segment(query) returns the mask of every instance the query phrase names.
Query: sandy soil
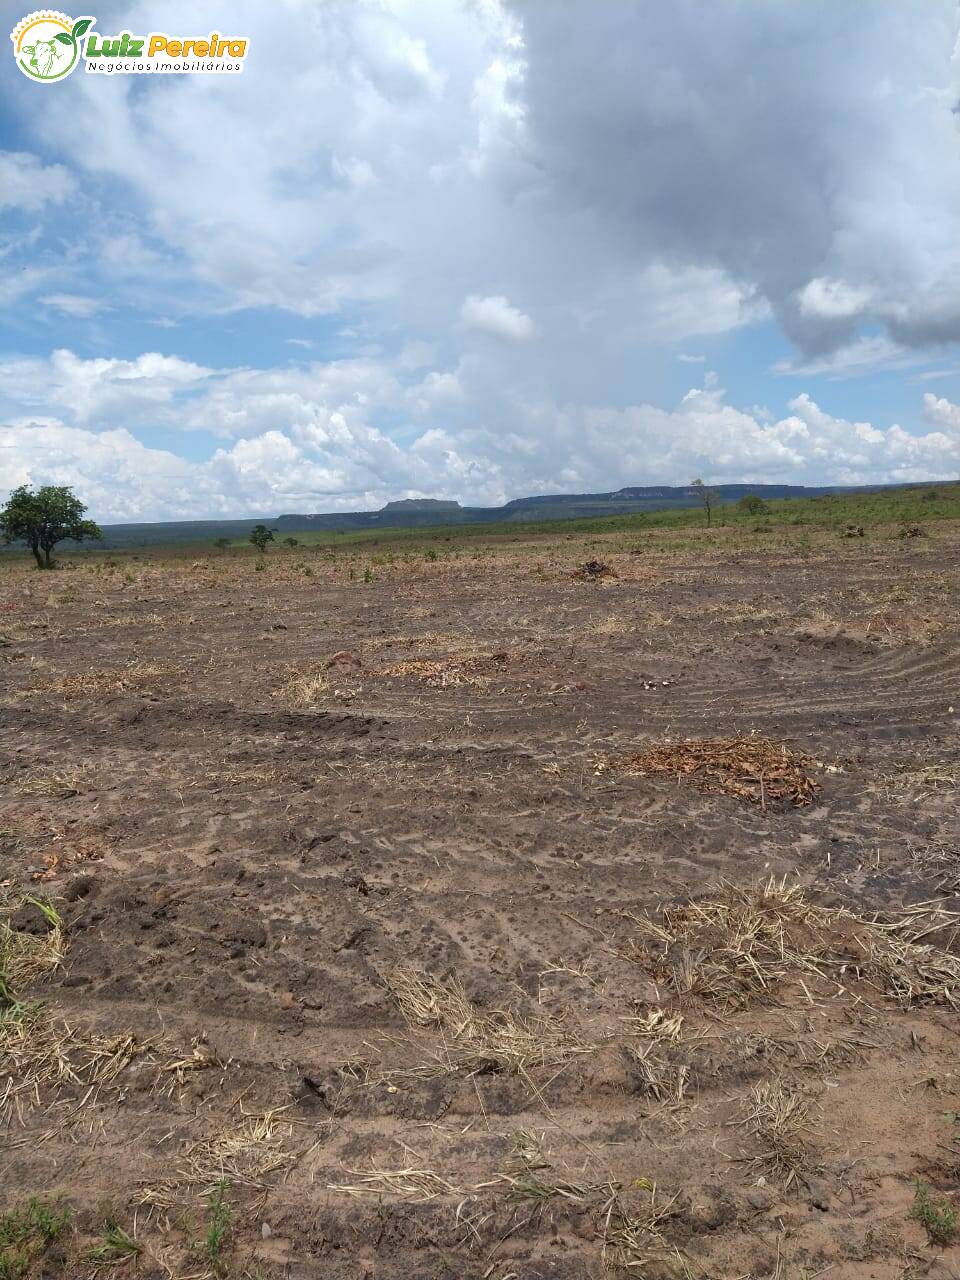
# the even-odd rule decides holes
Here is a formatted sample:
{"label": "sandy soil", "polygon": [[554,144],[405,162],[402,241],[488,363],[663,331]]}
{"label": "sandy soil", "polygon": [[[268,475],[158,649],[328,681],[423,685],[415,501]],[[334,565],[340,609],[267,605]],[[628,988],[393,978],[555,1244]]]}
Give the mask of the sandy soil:
{"label": "sandy soil", "polygon": [[[508,1280],[634,1275],[848,1280],[960,1276],[960,1247],[937,1244],[913,1212],[917,1178],[949,1201],[960,1173],[960,986],[952,988],[960,874],[959,535],[944,525],[926,540],[748,537],[570,538],[340,551],[272,550],[261,572],[251,556],[100,558],[51,575],[8,564],[0,570],[0,844],[7,922],[36,961],[15,996],[41,1001],[2,1043],[0,1205],[59,1195],[75,1209],[74,1227],[58,1245],[31,1254],[30,1275],[92,1275],[88,1250],[110,1216],[136,1237],[142,1252],[122,1263],[126,1275]],[[816,789],[804,805],[701,789],[704,778],[636,770],[625,761],[663,743],[751,734],[796,754]],[[52,903],[62,918],[64,955],[48,959],[51,923],[23,894]],[[219,1181],[227,1223],[222,1247],[204,1244]],[[586,558],[602,559],[614,575],[576,577]]]}

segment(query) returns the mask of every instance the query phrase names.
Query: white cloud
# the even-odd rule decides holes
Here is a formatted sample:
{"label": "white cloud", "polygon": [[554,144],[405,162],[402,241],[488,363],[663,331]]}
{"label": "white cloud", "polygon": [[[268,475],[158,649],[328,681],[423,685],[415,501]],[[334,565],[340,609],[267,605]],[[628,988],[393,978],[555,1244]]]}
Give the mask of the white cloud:
{"label": "white cloud", "polygon": [[177,392],[206,380],[213,372],[181,358],[146,352],[132,361],[102,358],[84,360],[65,348],[53,352],[48,360],[34,357],[0,359],[0,405],[15,404],[26,410],[41,406],[57,414],[66,412],[77,422],[111,424],[118,418],[135,419],[146,410],[153,414],[172,402]]}
{"label": "white cloud", "polygon": [[[258,466],[271,502],[354,505],[407,492],[452,493],[484,500],[551,488],[594,488],[698,473],[836,480],[942,468],[950,431],[818,419],[802,400],[787,413],[733,410],[711,381],[670,412],[646,403],[684,365],[705,365],[697,349],[708,336],[722,370],[748,350],[735,331],[776,318],[796,350],[778,372],[829,379],[952,361],[943,347],[960,339],[960,205],[952,3],[788,6],[678,0],[669,5],[528,4],[525,0],[335,0],[316,6],[297,0],[209,0],[204,21],[248,33],[255,54],[236,85],[202,77],[122,83],[75,76],[35,111],[36,89],[15,77],[8,94],[25,136],[44,153],[0,152],[0,199],[12,231],[0,239],[0,305],[17,321],[36,297],[44,325],[96,316],[103,357],[0,358],[0,408],[9,419],[60,418],[63,431],[92,431],[132,468],[147,463],[112,431],[159,428],[211,433],[224,443],[217,463],[189,464],[178,480],[143,488],[142,508],[173,510],[196,481],[196,512],[255,501]],[[128,318],[176,330],[178,356],[129,356]],[[146,0],[121,0],[115,23],[145,31],[154,19]],[[283,368],[260,368],[259,325],[294,358]],[[197,10],[189,0],[168,0],[164,22],[189,28]],[[238,354],[216,369],[229,326]],[[347,359],[320,362],[328,334]],[[296,320],[337,314],[327,329]],[[766,334],[748,358],[770,351]]]}
{"label": "white cloud", "polygon": [[[73,483],[100,520],[187,518],[213,514],[262,514],[375,507],[396,496],[446,496],[483,506],[528,493],[608,490],[635,483],[685,483],[695,474],[716,482],[871,483],[951,478],[960,470],[960,407],[927,393],[922,408],[933,429],[920,433],[832,416],[806,395],[796,396],[779,419],[762,409],[744,411],[729,404],[714,378],[687,393],[672,411],[642,402],[621,408],[505,394],[489,399],[478,417],[475,387],[487,377],[484,363],[463,362],[456,370],[435,369],[407,387],[387,365],[373,360],[340,361],[303,368],[210,370],[152,352],[131,361],[84,361],[62,350],[48,360],[0,364],[0,389],[8,425],[0,429],[5,488],[24,482]],[[98,431],[89,425],[119,403],[121,418],[134,414],[220,434],[225,442],[208,461],[192,462],[142,445],[128,429],[110,426]],[[421,423],[401,445],[375,424],[383,411]]]}
{"label": "white cloud", "polygon": [[85,319],[90,318],[104,308],[104,303],[98,299],[87,296],[65,293],[58,293],[45,296],[40,299],[43,304],[53,308],[62,314],[70,318]]}
{"label": "white cloud", "polygon": [[803,315],[827,319],[846,319],[860,315],[866,310],[872,299],[871,291],[863,287],[853,286],[841,281],[818,277],[808,282],[798,293],[799,306]]}
{"label": "white cloud", "polygon": [[923,416],[929,422],[940,425],[955,433],[960,433],[960,407],[946,399],[937,397],[930,393],[924,393],[923,398]]}
{"label": "white cloud", "polygon": [[463,330],[491,336],[507,342],[527,342],[535,335],[535,327],[530,317],[511,304],[508,298],[502,295],[487,296],[471,295],[464,300],[460,310],[460,325]]}
{"label": "white cloud", "polygon": [[35,155],[23,152],[0,151],[0,210],[15,209],[36,212],[48,203],[58,204],[66,200],[76,189],[76,180],[65,167],[59,164],[46,165]]}

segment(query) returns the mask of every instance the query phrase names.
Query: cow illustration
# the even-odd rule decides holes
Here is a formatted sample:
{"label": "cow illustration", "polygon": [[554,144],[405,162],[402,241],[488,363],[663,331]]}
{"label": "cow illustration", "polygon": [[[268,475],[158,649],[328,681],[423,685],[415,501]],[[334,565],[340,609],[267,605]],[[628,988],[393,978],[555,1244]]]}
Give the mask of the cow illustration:
{"label": "cow illustration", "polygon": [[48,78],[55,74],[60,63],[69,50],[63,43],[58,43],[55,38],[50,40],[39,40],[31,45],[26,45],[22,47],[21,53],[29,56],[29,66],[31,71],[40,78]]}

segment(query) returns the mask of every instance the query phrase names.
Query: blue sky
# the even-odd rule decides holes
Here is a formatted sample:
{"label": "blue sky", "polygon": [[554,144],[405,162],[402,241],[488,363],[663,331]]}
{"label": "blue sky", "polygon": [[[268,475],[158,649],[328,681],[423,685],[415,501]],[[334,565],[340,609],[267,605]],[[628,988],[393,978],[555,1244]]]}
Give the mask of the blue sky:
{"label": "blue sky", "polygon": [[200,36],[212,29],[249,38],[248,65],[236,77],[83,76],[40,86],[19,73],[8,42],[0,72],[0,493],[20,483],[73,483],[98,520],[159,519],[375,507],[392,498],[425,495],[491,504],[517,495],[708,479],[852,484],[960,475],[960,143],[953,4],[764,5],[523,0],[357,0],[96,6],[96,30]]}

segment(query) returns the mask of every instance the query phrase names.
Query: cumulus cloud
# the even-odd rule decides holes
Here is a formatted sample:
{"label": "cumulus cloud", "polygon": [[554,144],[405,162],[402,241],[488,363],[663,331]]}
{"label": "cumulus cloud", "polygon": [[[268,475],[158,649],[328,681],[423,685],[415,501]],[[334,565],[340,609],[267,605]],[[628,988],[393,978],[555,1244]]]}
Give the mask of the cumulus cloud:
{"label": "cumulus cloud", "polygon": [[118,419],[137,420],[146,412],[154,416],[173,401],[177,391],[208,379],[213,371],[185,360],[152,352],[142,354],[134,360],[99,358],[84,360],[67,349],[58,349],[47,359],[33,357],[0,359],[0,404],[15,404],[26,410],[42,407],[57,414],[66,411],[75,422],[110,424]]}
{"label": "cumulus cloud", "polygon": [[882,324],[895,342],[913,345],[960,335],[960,250],[954,231],[960,208],[960,172],[957,168],[955,5],[939,0],[917,11],[883,0],[864,9],[815,0],[803,5],[744,6],[731,0],[705,6],[693,0],[663,5],[556,6],[518,0],[510,7],[522,19],[525,57],[524,102],[527,137],[548,185],[544,198],[584,210],[606,209],[608,232],[633,251],[718,268],[767,299],[788,333],[809,356],[853,340],[858,322]]}
{"label": "cumulus cloud", "polygon": [[506,296],[498,295],[486,297],[471,295],[465,299],[460,311],[460,325],[466,331],[484,334],[509,342],[527,342],[534,336],[535,328],[531,318],[512,305]]}
{"label": "cumulus cloud", "polygon": [[960,431],[960,407],[945,398],[937,397],[930,393],[925,393],[923,397],[923,412],[925,419],[929,422],[941,425],[956,434]]}
{"label": "cumulus cloud", "polygon": [[[532,397],[518,401],[507,391],[477,420],[473,384],[485,377],[483,363],[464,362],[455,370],[436,369],[409,383],[383,361],[367,359],[321,363],[294,370],[207,369],[152,352],[130,361],[82,360],[69,351],[56,351],[49,360],[0,364],[0,403],[7,426],[0,428],[4,490],[21,483],[74,483],[101,521],[372,508],[398,496],[444,496],[484,506],[528,493],[611,490],[633,483],[686,483],[695,474],[713,481],[823,482],[827,469],[832,482],[855,484],[954,477],[960,467],[960,407],[927,393],[922,406],[930,430],[920,433],[832,416],[804,393],[792,399],[780,419],[760,409],[743,410],[730,403],[712,375],[669,410],[644,402],[621,408]],[[146,447],[127,428],[91,426],[119,402],[127,415],[137,412],[220,435],[224,443],[205,461],[188,461],[166,451]],[[375,424],[384,409],[420,423],[402,445]]]}
{"label": "cumulus cloud", "polygon": [[[209,0],[205,22],[250,36],[251,58],[241,79],[72,77],[36,109],[36,88],[17,76],[0,87],[30,151],[0,153],[0,196],[14,233],[1,243],[0,304],[15,322],[33,297],[60,352],[0,359],[0,420],[58,419],[61,431],[89,431],[135,467],[148,464],[112,431],[178,430],[219,440],[220,453],[179,476],[123,497],[147,510],[176,509],[191,483],[204,510],[370,505],[417,492],[491,502],[520,493],[705,477],[877,480],[950,473],[956,432],[925,409],[926,425],[881,426],[822,416],[813,399],[795,398],[785,412],[734,409],[713,383],[674,404],[678,364],[704,363],[698,348],[709,339],[710,363],[745,380],[732,355],[795,378],[847,378],[920,364],[960,338],[960,202],[953,3],[844,5],[828,0],[748,7],[739,1],[556,5],[534,0],[334,0],[310,7],[299,0]],[[175,329],[177,354],[131,356],[126,318]],[[118,0],[110,26],[149,31],[154,17],[146,0]],[[96,309],[97,359],[80,358],[70,328]],[[169,0],[163,19],[172,28],[193,29],[197,9],[187,0]],[[257,339],[265,331],[294,361],[271,369]]]}

